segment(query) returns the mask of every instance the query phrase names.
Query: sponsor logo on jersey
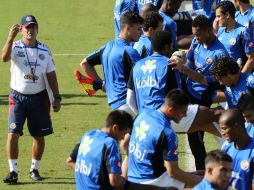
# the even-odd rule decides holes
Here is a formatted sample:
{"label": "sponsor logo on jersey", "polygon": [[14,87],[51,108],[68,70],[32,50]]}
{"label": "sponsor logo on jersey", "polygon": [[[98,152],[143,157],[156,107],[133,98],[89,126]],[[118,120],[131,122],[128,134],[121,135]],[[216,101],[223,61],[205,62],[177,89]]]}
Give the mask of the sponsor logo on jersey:
{"label": "sponsor logo on jersey", "polygon": [[15,123],[11,123],[9,127],[11,129],[15,129],[16,128],[16,124]]}
{"label": "sponsor logo on jersey", "polygon": [[39,54],[39,58],[40,60],[44,60],[45,59],[45,55],[43,54]]}
{"label": "sponsor logo on jersey", "polygon": [[229,42],[230,42],[230,45],[235,45],[236,43],[236,39],[232,38],[231,38]]}
{"label": "sponsor logo on jersey", "polygon": [[142,161],[144,159],[146,152],[146,150],[142,151],[141,149],[140,151],[140,144],[134,141],[130,141],[129,146],[129,153],[134,155],[138,160]]}
{"label": "sponsor logo on jersey", "polygon": [[156,70],[156,63],[155,65],[156,61],[157,60],[147,60],[144,65],[141,66],[141,69],[145,75],[147,72],[151,73],[155,68]]}
{"label": "sponsor logo on jersey", "polygon": [[206,62],[207,64],[211,64],[213,62],[212,58],[208,57],[207,59],[206,57]]}
{"label": "sponsor logo on jersey", "polygon": [[241,169],[243,170],[247,170],[249,167],[249,162],[246,160],[242,160],[240,164]]}
{"label": "sponsor logo on jersey", "polygon": [[25,57],[25,56],[24,52],[20,51],[18,51],[17,54],[18,57]]}
{"label": "sponsor logo on jersey", "polygon": [[79,152],[78,154],[82,154],[84,157],[89,151],[90,153],[91,148],[90,146],[93,141],[93,139],[89,139],[91,138],[89,136],[85,136],[80,145]]}
{"label": "sponsor logo on jersey", "polygon": [[148,88],[154,87],[158,85],[156,80],[152,78],[154,77],[151,76],[149,76],[147,77],[142,80],[140,80],[136,78],[136,85],[137,89],[149,87]]}
{"label": "sponsor logo on jersey", "polygon": [[89,176],[91,172],[92,164],[91,162],[88,166],[86,163],[86,160],[80,159],[82,160],[77,159],[75,166],[75,172],[78,172],[87,176]]}
{"label": "sponsor logo on jersey", "polygon": [[138,4],[143,5],[148,4],[146,3],[151,3],[155,5],[156,4],[151,1],[153,0],[138,0]]}
{"label": "sponsor logo on jersey", "polygon": [[140,139],[138,140],[141,141],[146,138],[146,133],[149,129],[150,127],[147,123],[146,125],[146,120],[145,122],[144,120],[140,122],[140,126],[135,128],[135,138],[136,138]]}

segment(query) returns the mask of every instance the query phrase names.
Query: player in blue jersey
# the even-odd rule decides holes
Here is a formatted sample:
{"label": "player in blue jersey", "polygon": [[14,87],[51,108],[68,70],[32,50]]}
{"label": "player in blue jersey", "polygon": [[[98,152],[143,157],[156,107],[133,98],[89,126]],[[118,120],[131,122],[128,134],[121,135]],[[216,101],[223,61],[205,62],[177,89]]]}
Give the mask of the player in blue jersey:
{"label": "player in blue jersey", "polygon": [[174,89],[168,93],[166,97],[165,102],[160,109],[145,111],[139,114],[134,123],[129,146],[128,175],[128,180],[132,183],[151,184],[163,187],[172,186],[181,189],[186,185],[191,186],[191,187],[198,183],[201,179],[200,177],[183,171],[178,166],[178,144],[177,135],[171,127],[170,120],[174,120],[177,124],[186,114],[189,102],[187,97],[184,92],[178,89]]}
{"label": "player in blue jersey", "polygon": [[254,136],[254,97],[253,93],[249,92],[251,93],[246,93],[242,94],[238,102],[237,107],[242,113],[243,116],[246,122],[245,125],[247,133],[253,138]]}
{"label": "player in blue jersey", "polygon": [[111,189],[112,187],[115,189],[122,189],[125,183],[125,179],[122,175],[121,165],[122,161],[121,158],[121,154],[118,145],[118,141],[122,140],[125,134],[131,131],[133,123],[132,117],[126,111],[115,110],[110,113],[107,117],[105,127],[100,130],[93,130],[85,134],[84,135],[80,143],[80,145],[75,166],[75,173],[76,187],[78,190],[103,189]]}
{"label": "player in blue jersey", "polygon": [[153,51],[151,41],[151,36],[157,31],[159,31],[163,29],[163,20],[159,13],[155,12],[147,12],[145,18],[144,17],[143,30],[144,32],[139,39],[139,41],[134,44],[133,48],[136,49],[142,58],[152,55]]}
{"label": "player in blue jersey", "polygon": [[[254,87],[254,75],[251,73],[241,73],[240,70],[239,65],[230,58],[226,57],[223,57],[216,60],[211,69],[211,76],[206,76],[199,74],[201,73],[196,72],[184,65],[179,64],[175,65],[175,68],[189,76],[192,80],[204,85],[210,86],[213,89],[219,89],[224,91],[225,97],[229,108],[236,108],[239,99],[241,94],[249,91],[253,91]],[[223,85],[224,86],[220,86],[220,84]]]}
{"label": "player in blue jersey", "polygon": [[176,50],[178,49],[177,38],[177,25],[175,21],[171,18],[178,12],[179,7],[180,9],[181,3],[183,1],[179,0],[164,0],[160,9],[159,8],[159,13],[163,18],[163,26],[164,24],[163,30],[165,31],[169,31],[171,34],[171,38],[172,36],[174,50]]}
{"label": "player in blue jersey", "polygon": [[132,66],[137,61],[141,59],[137,51],[130,46],[130,42],[137,42],[142,32],[142,26],[143,20],[140,16],[135,13],[131,12],[126,12],[121,18],[121,31],[119,36],[116,40],[108,42],[107,44],[84,59],[80,64],[80,65],[85,73],[92,78],[92,77],[97,80],[101,80],[94,67],[96,65],[101,64],[103,68],[104,78],[105,82],[105,86],[108,103],[113,110],[116,109],[125,107],[126,101],[127,87],[127,83]]}
{"label": "player in blue jersey", "polygon": [[207,156],[205,160],[205,172],[204,179],[197,185],[192,189],[195,190],[225,190],[229,183],[230,177],[231,179],[232,169],[232,159],[229,155],[224,152],[220,150],[213,150],[207,154]]}
{"label": "player in blue jersey", "polygon": [[218,38],[228,51],[229,55],[233,60],[237,62],[242,69],[242,72],[251,72],[254,67],[254,46],[253,33],[251,29],[247,28],[240,24],[235,21],[235,8],[233,3],[229,1],[223,1],[216,6],[216,18],[218,22],[220,28],[219,29],[217,35]]}
{"label": "player in blue jersey", "polygon": [[114,20],[115,32],[115,36],[118,37],[120,33],[120,18],[124,13],[129,12],[134,12],[136,8],[136,4],[135,0],[115,0],[114,9]]}
{"label": "player in blue jersey", "polygon": [[150,3],[154,5],[157,9],[160,9],[161,5],[163,1],[164,0],[136,0],[137,8],[140,15],[141,15],[142,9],[146,4]]}
{"label": "player in blue jersey", "polygon": [[232,0],[235,6],[238,11],[236,13],[235,17],[236,21],[246,27],[252,28],[252,31],[254,28],[254,18],[253,13],[254,15],[254,9],[250,3],[250,1],[248,0]]}
{"label": "player in blue jersey", "polygon": [[254,189],[254,172],[253,168],[254,160],[254,139],[249,136],[246,131],[245,126],[245,121],[240,111],[235,109],[231,109],[225,111],[221,116],[219,122],[221,129],[221,133],[225,138],[229,142],[222,147],[223,151],[230,155],[233,161],[232,168],[233,170],[232,175],[228,189],[247,190]]}
{"label": "player in blue jersey", "polygon": [[[225,48],[213,33],[212,24],[208,18],[203,15],[199,15],[193,20],[192,25],[192,31],[195,36],[195,38],[192,43],[189,51],[187,55],[188,60],[187,62],[187,66],[195,71],[208,76],[210,75],[210,68],[213,63],[215,59],[227,55],[227,52]],[[210,107],[216,96],[216,91],[207,86],[202,85],[192,80],[188,77],[186,83],[183,87],[187,93],[188,93],[192,103]],[[205,148],[203,142],[203,133],[193,133],[188,135],[188,137],[191,149],[196,161],[196,168],[200,169],[204,169],[204,162],[206,154]]]}

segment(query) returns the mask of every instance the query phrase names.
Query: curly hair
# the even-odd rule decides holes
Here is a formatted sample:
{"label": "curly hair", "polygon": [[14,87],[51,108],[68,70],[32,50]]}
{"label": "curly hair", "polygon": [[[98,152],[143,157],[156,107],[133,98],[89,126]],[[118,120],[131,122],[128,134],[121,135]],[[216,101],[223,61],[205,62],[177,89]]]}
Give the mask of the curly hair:
{"label": "curly hair", "polygon": [[212,23],[206,16],[202,15],[198,15],[193,21],[192,23],[192,27],[196,28],[200,28],[202,30],[211,30],[213,28]]}
{"label": "curly hair", "polygon": [[220,79],[227,76],[228,75],[233,75],[239,73],[240,69],[238,64],[230,58],[228,57],[220,57],[222,58],[217,58],[211,68],[211,72],[210,70],[211,75],[218,79]]}
{"label": "curly hair", "polygon": [[253,94],[249,92],[250,93],[245,93],[241,95],[239,100],[238,101],[237,108],[242,112],[247,111],[245,110],[250,110],[254,109],[254,94]]}

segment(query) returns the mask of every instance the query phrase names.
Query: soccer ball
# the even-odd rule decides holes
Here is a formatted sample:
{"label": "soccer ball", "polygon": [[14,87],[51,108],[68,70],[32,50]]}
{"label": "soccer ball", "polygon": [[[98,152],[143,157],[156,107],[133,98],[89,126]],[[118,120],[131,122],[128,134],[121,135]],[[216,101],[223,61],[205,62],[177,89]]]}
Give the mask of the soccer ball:
{"label": "soccer ball", "polygon": [[183,50],[179,50],[181,51],[176,51],[172,54],[171,59],[175,59],[177,62],[181,62],[184,61],[184,60],[186,56],[186,52]]}

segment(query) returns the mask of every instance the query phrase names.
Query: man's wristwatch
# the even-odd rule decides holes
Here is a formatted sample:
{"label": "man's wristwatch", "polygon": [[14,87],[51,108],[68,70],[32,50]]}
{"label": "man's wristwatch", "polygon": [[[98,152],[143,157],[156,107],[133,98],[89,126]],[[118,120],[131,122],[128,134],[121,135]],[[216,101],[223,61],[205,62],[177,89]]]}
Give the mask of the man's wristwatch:
{"label": "man's wristwatch", "polygon": [[62,100],[62,97],[58,94],[56,95],[54,95],[54,99],[58,99],[61,103]]}

